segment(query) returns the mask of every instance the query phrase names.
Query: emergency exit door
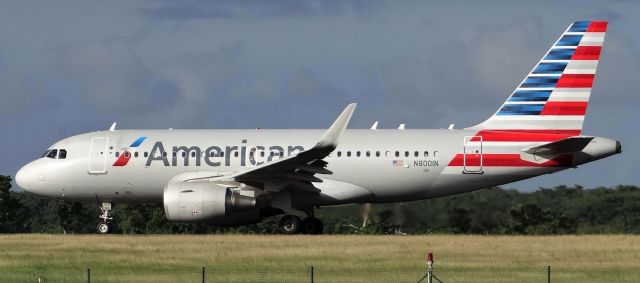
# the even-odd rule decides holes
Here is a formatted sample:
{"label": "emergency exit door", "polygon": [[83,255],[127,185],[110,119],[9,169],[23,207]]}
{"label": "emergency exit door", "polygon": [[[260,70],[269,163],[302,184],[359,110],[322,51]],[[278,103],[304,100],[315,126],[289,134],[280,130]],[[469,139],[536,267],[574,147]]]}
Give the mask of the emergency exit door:
{"label": "emergency exit door", "polygon": [[482,149],[483,137],[481,136],[464,136],[464,142],[463,173],[470,174],[483,174],[483,147]]}
{"label": "emergency exit door", "polygon": [[90,149],[89,162],[89,174],[106,174],[107,158],[107,150],[108,138],[104,137],[94,137],[91,141]]}

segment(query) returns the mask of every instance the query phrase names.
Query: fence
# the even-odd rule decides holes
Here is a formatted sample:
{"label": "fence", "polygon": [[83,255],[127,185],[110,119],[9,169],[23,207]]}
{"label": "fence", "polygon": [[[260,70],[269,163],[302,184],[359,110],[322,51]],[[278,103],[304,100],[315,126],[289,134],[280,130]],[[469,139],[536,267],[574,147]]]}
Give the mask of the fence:
{"label": "fence", "polygon": [[[102,270],[98,269],[70,270],[65,270],[54,272],[19,272],[7,274],[0,274],[0,282],[37,282],[42,283],[65,282],[84,282],[95,283],[118,282],[160,282],[164,283],[183,282],[308,282],[316,283],[329,282],[415,282],[423,276],[426,270],[391,270],[365,269],[351,269],[347,267],[340,269],[324,269],[318,265],[301,270],[246,270],[233,272],[203,268],[193,268],[193,271],[183,272],[173,272],[169,270],[159,270],[154,272]],[[613,270],[602,270],[594,269],[589,271],[543,268],[536,270],[488,269],[449,269],[440,267],[434,269],[435,275],[444,282],[583,282],[587,281],[596,282],[610,281],[615,282],[636,282],[637,276]]]}

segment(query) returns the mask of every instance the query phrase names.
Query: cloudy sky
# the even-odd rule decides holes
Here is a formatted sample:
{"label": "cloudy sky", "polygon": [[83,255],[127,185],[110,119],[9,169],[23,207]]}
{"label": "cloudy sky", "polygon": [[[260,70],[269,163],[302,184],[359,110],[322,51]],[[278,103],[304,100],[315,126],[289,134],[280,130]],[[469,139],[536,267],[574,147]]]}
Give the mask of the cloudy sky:
{"label": "cloudy sky", "polygon": [[350,128],[366,128],[379,119],[381,128],[394,128],[405,122],[408,128],[445,128],[452,122],[458,127],[471,126],[490,116],[572,21],[590,19],[608,20],[610,24],[583,133],[614,138],[622,141],[624,153],[583,167],[506,186],[530,189],[561,184],[579,184],[590,187],[602,185],[640,184],[636,161],[640,158],[639,104],[637,83],[640,77],[640,3],[633,1],[473,1],[443,3],[428,1],[300,1],[294,0],[272,1],[160,1],[41,2],[3,1],[0,5],[0,125],[2,129],[0,174],[15,174],[21,165],[37,157],[52,143],[70,135],[107,128],[116,120],[120,128],[326,128],[348,102],[359,102]]}

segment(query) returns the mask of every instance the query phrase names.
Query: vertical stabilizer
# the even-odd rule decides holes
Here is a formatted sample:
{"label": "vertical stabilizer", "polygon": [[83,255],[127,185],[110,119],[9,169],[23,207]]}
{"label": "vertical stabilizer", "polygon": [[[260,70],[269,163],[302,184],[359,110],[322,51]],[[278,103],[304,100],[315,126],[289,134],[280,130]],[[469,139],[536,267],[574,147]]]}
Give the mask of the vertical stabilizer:
{"label": "vertical stabilizer", "polygon": [[596,69],[604,39],[607,23],[603,21],[579,21],[572,24],[561,36],[494,115],[482,123],[470,128],[471,129],[517,132],[542,133],[551,133],[573,135],[578,135],[581,131],[595,75]]}

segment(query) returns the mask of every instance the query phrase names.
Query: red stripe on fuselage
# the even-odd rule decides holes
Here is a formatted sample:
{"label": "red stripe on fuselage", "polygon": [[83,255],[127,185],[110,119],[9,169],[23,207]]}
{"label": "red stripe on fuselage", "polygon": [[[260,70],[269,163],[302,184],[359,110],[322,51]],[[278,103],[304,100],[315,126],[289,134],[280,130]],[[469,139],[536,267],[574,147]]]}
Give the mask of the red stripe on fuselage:
{"label": "red stripe on fuselage", "polygon": [[114,166],[125,166],[128,162],[131,156],[128,152],[123,152],[116,161],[113,165]]}
{"label": "red stripe on fuselage", "polygon": [[[483,142],[500,141],[504,141],[525,142],[529,141],[533,142],[542,141],[554,141],[563,139],[572,136],[580,135],[581,130],[523,130],[509,129],[507,130],[481,130],[475,135],[482,137]],[[470,140],[473,141],[479,141],[480,137],[475,137]]]}
{"label": "red stripe on fuselage", "polygon": [[[540,164],[523,160],[521,159],[520,154],[482,154],[482,166],[485,167],[570,167],[572,163],[572,155],[562,155],[558,157]],[[480,162],[480,154],[468,154],[466,162],[467,166],[479,166]],[[464,154],[457,154],[447,166],[464,166]]]}
{"label": "red stripe on fuselage", "polygon": [[544,107],[540,114],[541,115],[585,115],[588,103],[589,102],[563,102],[553,101],[551,102],[547,102]]}
{"label": "red stripe on fuselage", "polygon": [[591,21],[586,31],[587,32],[606,32],[608,22],[604,21]]}
{"label": "red stripe on fuselage", "polygon": [[601,47],[599,46],[578,46],[575,51],[571,58],[571,60],[598,60],[601,51]]}
{"label": "red stripe on fuselage", "polygon": [[591,88],[594,80],[594,74],[563,74],[558,81],[555,88]]}

